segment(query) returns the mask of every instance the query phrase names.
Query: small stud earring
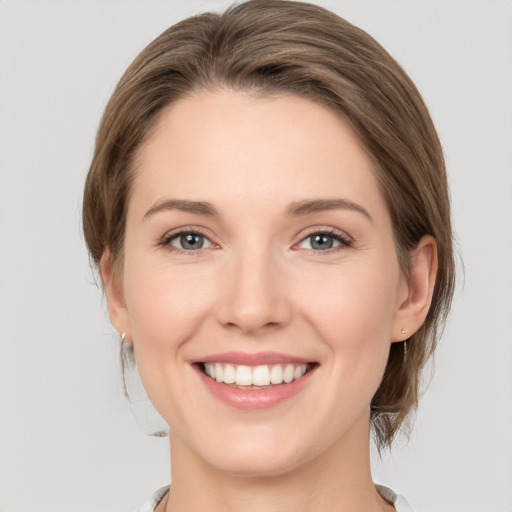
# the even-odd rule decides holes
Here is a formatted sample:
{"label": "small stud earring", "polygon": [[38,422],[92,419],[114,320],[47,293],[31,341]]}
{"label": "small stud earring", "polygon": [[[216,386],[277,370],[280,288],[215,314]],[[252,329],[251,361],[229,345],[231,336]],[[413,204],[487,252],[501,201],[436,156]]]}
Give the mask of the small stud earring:
{"label": "small stud earring", "polygon": [[124,342],[126,337],[126,333],[124,331],[121,335],[121,341]]}
{"label": "small stud earring", "polygon": [[401,334],[406,334],[407,332],[407,330],[405,329],[401,329]]}

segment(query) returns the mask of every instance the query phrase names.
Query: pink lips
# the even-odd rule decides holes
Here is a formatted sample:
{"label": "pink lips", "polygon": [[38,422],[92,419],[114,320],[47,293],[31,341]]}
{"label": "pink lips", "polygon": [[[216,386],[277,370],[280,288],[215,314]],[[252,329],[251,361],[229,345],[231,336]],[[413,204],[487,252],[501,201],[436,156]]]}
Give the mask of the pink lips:
{"label": "pink lips", "polygon": [[228,406],[242,410],[260,410],[273,407],[296,395],[309,383],[317,364],[302,377],[290,383],[285,383],[259,389],[241,389],[233,385],[220,383],[203,373],[200,363],[224,363],[228,364],[254,366],[287,363],[306,364],[312,362],[303,358],[275,352],[261,352],[256,354],[236,352],[225,352],[205,357],[193,364],[201,380],[209,392],[217,399]]}
{"label": "pink lips", "polygon": [[238,352],[223,352],[206,357],[196,362],[207,363],[213,363],[217,362],[228,363],[238,365],[256,366],[261,365],[267,365],[283,363],[291,363],[308,364],[309,360],[299,357],[281,353],[273,352],[246,353]]}

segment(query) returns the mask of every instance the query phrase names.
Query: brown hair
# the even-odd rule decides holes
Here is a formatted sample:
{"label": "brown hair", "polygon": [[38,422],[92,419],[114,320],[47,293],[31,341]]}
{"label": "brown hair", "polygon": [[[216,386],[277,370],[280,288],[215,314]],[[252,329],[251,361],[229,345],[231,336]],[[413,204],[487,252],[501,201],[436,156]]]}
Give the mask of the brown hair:
{"label": "brown hair", "polygon": [[415,86],[397,62],[367,33],[327,10],[307,3],[282,0],[251,0],[233,6],[221,14],[206,13],[189,18],[169,28],[143,50],[121,78],[105,110],[97,135],[94,154],[85,185],[83,207],[83,229],[92,260],[97,266],[106,247],[112,252],[114,262],[122,262],[126,210],[136,153],[165,106],[194,91],[222,87],[237,90],[250,90],[259,94],[288,93],[301,95],[326,106],[349,121],[375,162],[375,171],[391,214],[398,257],[403,272],[407,275],[410,253],[424,235],[432,235],[437,242],[439,266],[432,302],[425,323],[410,339],[405,357],[404,344],[392,343],[388,362],[382,382],[372,401],[372,425],[378,448],[390,446],[403,421],[418,404],[421,371],[432,354],[451,303],[455,276],[448,190],[442,148],[426,106]]}

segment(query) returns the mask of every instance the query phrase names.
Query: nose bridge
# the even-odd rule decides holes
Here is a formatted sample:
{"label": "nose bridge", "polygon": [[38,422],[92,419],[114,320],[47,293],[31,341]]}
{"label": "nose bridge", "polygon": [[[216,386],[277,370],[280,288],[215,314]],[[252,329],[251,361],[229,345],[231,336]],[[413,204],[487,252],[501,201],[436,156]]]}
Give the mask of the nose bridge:
{"label": "nose bridge", "polygon": [[283,276],[280,274],[276,257],[269,248],[256,244],[251,244],[234,251],[226,269],[226,294],[221,309],[220,320],[225,325],[236,326],[245,332],[253,333],[262,328],[274,327],[286,323],[289,317],[289,308]]}

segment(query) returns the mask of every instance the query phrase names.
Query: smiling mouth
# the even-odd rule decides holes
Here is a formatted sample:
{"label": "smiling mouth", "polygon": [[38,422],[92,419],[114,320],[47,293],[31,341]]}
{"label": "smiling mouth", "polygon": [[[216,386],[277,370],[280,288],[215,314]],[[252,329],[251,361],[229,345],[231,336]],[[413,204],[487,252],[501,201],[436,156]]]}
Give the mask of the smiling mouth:
{"label": "smiling mouth", "polygon": [[199,367],[202,372],[213,380],[219,383],[223,383],[231,387],[241,389],[266,389],[281,385],[285,385],[300,379],[318,365],[317,363],[294,363],[251,366],[230,364],[217,362],[213,363],[200,363]]}

